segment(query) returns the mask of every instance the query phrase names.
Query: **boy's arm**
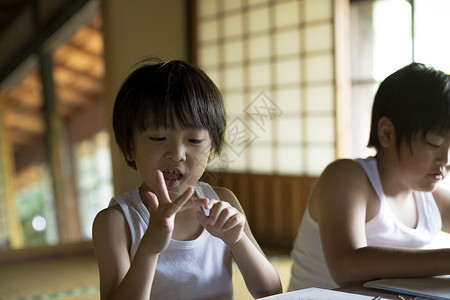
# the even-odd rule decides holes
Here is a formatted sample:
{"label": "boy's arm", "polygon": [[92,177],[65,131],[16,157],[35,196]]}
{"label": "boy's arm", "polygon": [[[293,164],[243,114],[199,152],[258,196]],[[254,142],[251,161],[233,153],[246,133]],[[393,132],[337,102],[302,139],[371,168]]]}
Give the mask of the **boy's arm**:
{"label": "boy's arm", "polygon": [[[236,262],[245,281],[247,288],[254,298],[258,298],[283,292],[279,276],[276,270],[266,257],[254,237],[246,220],[243,231],[244,233],[241,239],[237,242],[232,244],[228,244],[232,252]],[[236,196],[228,189],[220,187],[213,187],[221,200],[228,202],[235,208],[245,217],[243,210]]]}
{"label": "boy's arm", "polygon": [[345,286],[379,278],[412,277],[425,277],[450,273],[450,249],[427,250],[405,249],[390,247],[380,247],[368,246],[365,233],[365,224],[368,219],[366,215],[374,212],[367,208],[374,204],[374,200],[369,204],[369,198],[373,191],[363,170],[357,163],[347,160],[336,162],[328,166],[317,182],[310,199],[312,206],[316,208],[317,218],[319,222],[320,232],[325,259],[331,275],[338,285]]}
{"label": "boy's arm", "polygon": [[101,299],[149,299],[153,277],[157,259],[157,256],[144,255],[139,249],[132,264],[130,264],[130,259],[128,251],[131,241],[130,233],[123,215],[120,209],[112,207],[103,210],[96,216],[93,226],[93,243],[98,265],[100,277],[100,289]]}
{"label": "boy's arm", "polygon": [[188,188],[185,192],[172,202],[169,197],[162,173],[157,171],[157,180],[158,184],[156,194],[150,192],[146,193],[149,203],[148,210],[152,216],[149,221],[149,225],[141,240],[135,256],[131,265],[128,251],[131,244],[131,239],[128,226],[122,212],[114,207],[103,210],[96,216],[93,226],[93,242],[99,267],[101,299],[141,299],[149,300],[159,253],[163,252],[167,247],[172,236],[175,216],[182,207],[192,197],[193,188]]}

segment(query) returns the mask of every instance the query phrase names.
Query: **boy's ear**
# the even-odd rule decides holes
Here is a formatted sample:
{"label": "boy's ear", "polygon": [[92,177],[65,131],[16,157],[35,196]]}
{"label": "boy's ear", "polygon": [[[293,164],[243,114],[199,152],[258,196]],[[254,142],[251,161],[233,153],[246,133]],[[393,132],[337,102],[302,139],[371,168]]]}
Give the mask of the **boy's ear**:
{"label": "boy's ear", "polygon": [[126,153],[125,157],[128,161],[132,161],[131,162],[135,160],[134,157],[134,151],[132,147],[130,147],[127,154]]}
{"label": "boy's ear", "polygon": [[393,124],[391,120],[384,116],[379,119],[378,124],[378,137],[380,145],[384,148],[388,147],[394,143],[395,145],[395,129]]}
{"label": "boy's ear", "polygon": [[214,150],[211,146],[211,148],[208,155],[207,164],[210,162],[214,153]]}

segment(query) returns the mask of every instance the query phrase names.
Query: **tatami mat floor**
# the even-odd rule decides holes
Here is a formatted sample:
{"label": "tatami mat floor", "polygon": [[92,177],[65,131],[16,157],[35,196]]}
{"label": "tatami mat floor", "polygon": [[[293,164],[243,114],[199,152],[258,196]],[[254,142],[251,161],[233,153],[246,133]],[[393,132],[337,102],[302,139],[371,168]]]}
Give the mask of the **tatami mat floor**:
{"label": "tatami mat floor", "polygon": [[[57,300],[61,299],[68,300],[99,300],[98,275],[95,257],[92,255],[83,254],[85,255],[67,256],[58,258],[44,259],[22,263],[18,263],[4,264],[0,265],[0,300],[33,300],[37,299],[41,300],[48,299]],[[268,256],[280,274],[284,290],[286,291],[290,275],[290,269],[292,264],[288,254],[269,251]],[[246,289],[243,279],[237,267],[233,265],[233,281],[236,300],[242,300],[253,299]]]}
{"label": "tatami mat floor", "polygon": [[[290,278],[290,274],[292,265],[292,261],[288,255],[284,255],[278,256],[269,256],[270,260],[279,273],[283,288],[283,291],[286,292],[287,290]],[[247,289],[244,282],[243,278],[236,265],[233,265],[233,280],[234,294],[235,300],[247,300],[254,299],[250,294]]]}

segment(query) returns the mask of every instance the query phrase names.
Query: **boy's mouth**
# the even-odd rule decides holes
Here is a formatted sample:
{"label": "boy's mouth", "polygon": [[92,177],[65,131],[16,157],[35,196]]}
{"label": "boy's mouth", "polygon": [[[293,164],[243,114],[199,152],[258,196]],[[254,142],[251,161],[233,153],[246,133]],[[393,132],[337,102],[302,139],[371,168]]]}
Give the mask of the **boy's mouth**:
{"label": "boy's mouth", "polygon": [[166,184],[167,187],[172,187],[178,184],[179,181],[183,176],[180,170],[171,169],[169,170],[163,170],[162,173],[164,177]]}
{"label": "boy's mouth", "polygon": [[440,181],[444,179],[446,174],[445,173],[441,168],[439,171],[435,171],[430,174],[431,177],[435,180],[436,180]]}

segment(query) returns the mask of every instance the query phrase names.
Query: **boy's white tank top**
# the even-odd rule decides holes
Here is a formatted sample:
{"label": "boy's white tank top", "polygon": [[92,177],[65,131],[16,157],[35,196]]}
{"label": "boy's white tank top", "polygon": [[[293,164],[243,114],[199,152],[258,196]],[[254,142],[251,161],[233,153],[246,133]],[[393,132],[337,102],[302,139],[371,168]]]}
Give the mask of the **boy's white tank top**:
{"label": "boy's white tank top", "polygon": [[[185,241],[171,240],[167,249],[159,255],[151,294],[153,299],[233,299],[233,291],[231,277],[232,273],[231,266],[231,252],[223,241],[211,235],[205,228],[196,240]],[[150,216],[149,212],[141,200],[138,189],[113,198],[108,206],[119,204],[124,214],[130,229],[132,242],[130,253],[130,260],[133,260],[142,238],[148,226]],[[197,196],[220,200],[216,193],[208,183],[198,182],[194,187]]]}
{"label": "boy's white tank top", "polygon": [[[431,192],[415,192],[414,195],[417,203],[418,219],[416,228],[407,227],[396,218],[390,208],[382,188],[375,158],[371,157],[366,159],[357,159],[367,175],[380,200],[380,209],[377,215],[365,224],[366,237],[368,246],[386,246],[412,248],[430,248],[441,230],[442,222],[440,213]],[[332,279],[325,262],[318,224],[311,216],[307,205],[296,237],[291,254],[293,261],[290,283],[288,290],[293,290],[311,287],[318,287],[331,289],[339,287]]]}
{"label": "boy's white tank top", "polygon": [[414,197],[416,201],[417,213],[417,223],[416,228],[412,228],[405,225],[396,218],[391,209],[384,193],[381,183],[377,166],[377,160],[372,157],[367,159],[361,159],[357,160],[364,169],[372,185],[380,200],[380,209],[377,215],[366,223],[366,235],[368,245],[387,246],[413,248],[424,248],[435,240],[442,227],[442,221],[440,213],[433,196],[431,192],[426,192],[414,191]]}

